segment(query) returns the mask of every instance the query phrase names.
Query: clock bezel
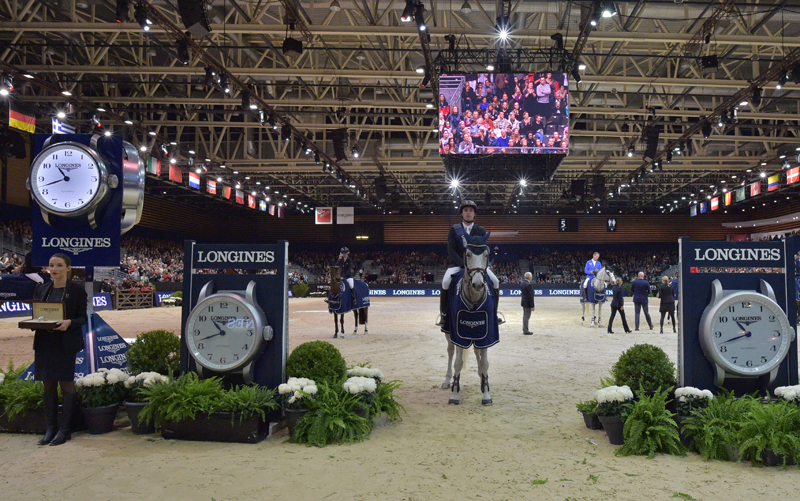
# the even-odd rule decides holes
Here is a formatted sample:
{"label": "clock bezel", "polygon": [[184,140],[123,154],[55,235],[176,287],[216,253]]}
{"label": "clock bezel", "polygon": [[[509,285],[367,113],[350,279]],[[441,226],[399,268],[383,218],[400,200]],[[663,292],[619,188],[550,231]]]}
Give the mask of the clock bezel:
{"label": "clock bezel", "polygon": [[[262,351],[266,343],[263,336],[264,327],[267,325],[265,316],[262,311],[242,295],[231,292],[218,292],[202,299],[194,307],[187,318],[185,336],[187,350],[195,361],[205,369],[216,372],[232,372],[243,368],[257,358]],[[202,309],[210,303],[217,302],[222,299],[238,302],[246,308],[254,320],[255,326],[253,347],[248,351],[248,355],[235,363],[223,366],[208,361],[200,354],[193,337],[190,333],[194,330],[193,326]]]}
{"label": "clock bezel", "polygon": [[[110,192],[108,186],[108,170],[105,162],[97,151],[81,143],[70,141],[66,141],[53,144],[46,147],[36,156],[31,164],[29,177],[31,195],[42,210],[53,215],[69,217],[77,217],[93,212]],[[92,199],[82,206],[69,209],[60,209],[54,208],[43,199],[38,189],[38,172],[46,156],[51,154],[54,149],[71,149],[77,149],[91,157],[98,168],[99,177],[97,190]]]}
{"label": "clock bezel", "polygon": [[[700,328],[701,346],[706,357],[719,367],[723,368],[725,372],[733,375],[745,377],[755,377],[770,373],[786,358],[792,342],[792,330],[785,313],[778,303],[766,295],[753,291],[737,291],[723,297],[720,301],[709,306],[704,313],[701,319]],[[761,303],[770,309],[778,312],[776,319],[779,323],[782,337],[780,346],[775,356],[766,363],[750,368],[735,365],[717,352],[713,337],[714,320],[718,314],[734,302],[742,302]]]}

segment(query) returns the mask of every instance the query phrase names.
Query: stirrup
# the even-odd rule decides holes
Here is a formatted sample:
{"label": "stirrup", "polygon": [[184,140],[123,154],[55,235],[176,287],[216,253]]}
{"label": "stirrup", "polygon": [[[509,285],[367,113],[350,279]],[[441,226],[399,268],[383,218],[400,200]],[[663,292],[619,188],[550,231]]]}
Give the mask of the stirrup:
{"label": "stirrup", "polygon": [[441,327],[443,327],[445,324],[445,315],[444,315],[441,313],[439,313],[435,325]]}
{"label": "stirrup", "polygon": [[502,325],[502,324],[506,323],[506,320],[503,313],[499,312],[497,312],[497,319],[498,325]]}

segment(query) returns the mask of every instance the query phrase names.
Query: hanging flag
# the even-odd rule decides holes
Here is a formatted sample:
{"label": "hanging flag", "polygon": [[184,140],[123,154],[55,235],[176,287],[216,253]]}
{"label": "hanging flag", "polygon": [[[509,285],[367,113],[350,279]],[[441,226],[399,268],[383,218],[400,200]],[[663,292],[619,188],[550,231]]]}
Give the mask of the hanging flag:
{"label": "hanging flag", "polygon": [[768,179],[768,191],[774,191],[778,189],[779,187],[780,174],[776,174],[775,175],[769,176]]}
{"label": "hanging flag", "polygon": [[315,207],[315,224],[327,224],[329,225],[333,223],[333,219],[332,217],[333,211],[333,207]]}
{"label": "hanging flag", "polygon": [[196,189],[200,190],[200,176],[194,172],[190,172],[189,175],[189,186]]}
{"label": "hanging flag", "polygon": [[707,202],[701,202],[700,205],[700,213],[706,213],[707,211]]}
{"label": "hanging flag", "polygon": [[738,188],[736,191],[735,201],[738,202],[744,201],[746,197],[745,190],[745,186]]}
{"label": "hanging flag", "polygon": [[269,213],[271,216],[275,216],[275,209],[277,207],[273,204],[269,204]]}
{"label": "hanging flag", "polygon": [[724,195],[724,203],[727,207],[733,203],[733,192],[728,191]]}
{"label": "hanging flag", "polygon": [[252,209],[255,209],[256,207],[256,200],[254,196],[250,195],[248,195],[248,207]]}
{"label": "hanging flag", "polygon": [[267,204],[265,200],[260,200],[259,203],[259,210],[262,211],[266,211],[267,209]]}
{"label": "hanging flag", "polygon": [[228,199],[232,198],[231,197],[232,188],[229,186],[224,186],[224,198]]}
{"label": "hanging flag", "polygon": [[800,179],[800,167],[794,167],[796,168],[789,169],[787,172],[787,184],[793,184],[799,181]]}
{"label": "hanging flag", "polygon": [[211,179],[208,179],[206,183],[207,189],[208,194],[216,195],[217,192],[216,189],[217,188],[216,181]]}
{"label": "hanging flag", "polygon": [[9,126],[31,133],[35,133],[35,107],[29,104],[20,102],[16,100],[9,100]]}
{"label": "hanging flag", "polygon": [[75,126],[63,122],[57,118],[52,118],[52,126],[53,134],[75,134],[76,132]]}
{"label": "hanging flag", "polygon": [[147,172],[148,172],[157,176],[161,175],[161,160],[152,156],[148,158],[147,168]]}
{"label": "hanging flag", "polygon": [[236,203],[243,204],[245,203],[243,191],[239,190],[236,190],[235,195],[235,197]]}
{"label": "hanging flag", "polygon": [[280,218],[284,218],[285,207],[281,205],[279,205],[277,209],[277,216]]}
{"label": "hanging flag", "polygon": [[697,216],[697,205],[695,204],[690,206],[690,216],[692,217]]}
{"label": "hanging flag", "polygon": [[760,181],[755,181],[750,185],[751,191],[751,198],[760,194]]}
{"label": "hanging flag", "polygon": [[176,165],[170,163],[169,172],[169,179],[174,182],[182,184],[183,179],[182,176],[182,172],[180,168]]}
{"label": "hanging flag", "polygon": [[711,211],[714,211],[718,209],[719,207],[719,197],[715,197],[711,199],[711,208],[710,206]]}

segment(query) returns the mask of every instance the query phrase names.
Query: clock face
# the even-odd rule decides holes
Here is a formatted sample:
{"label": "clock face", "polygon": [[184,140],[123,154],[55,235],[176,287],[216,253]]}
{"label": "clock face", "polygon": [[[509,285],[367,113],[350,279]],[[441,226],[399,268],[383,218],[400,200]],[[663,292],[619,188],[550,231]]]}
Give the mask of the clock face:
{"label": "clock face", "polygon": [[759,375],[770,371],[784,359],[791,341],[791,329],[785,315],[778,305],[768,297],[755,293],[737,293],[727,298],[710,312],[711,318],[707,321],[710,328],[706,335],[707,342],[714,351],[715,357],[730,372],[742,375]]}
{"label": "clock face", "polygon": [[75,143],[65,142],[48,147],[37,156],[31,167],[30,181],[32,194],[41,207],[50,212],[66,215],[85,211],[99,195],[104,174],[99,163],[98,156],[82,145]]}
{"label": "clock face", "polygon": [[207,368],[216,371],[227,371],[241,367],[250,361],[263,345],[262,329],[263,327],[259,312],[240,297],[230,293],[220,293],[209,297],[197,304],[190,314],[186,326],[186,337],[187,347],[199,364]]}

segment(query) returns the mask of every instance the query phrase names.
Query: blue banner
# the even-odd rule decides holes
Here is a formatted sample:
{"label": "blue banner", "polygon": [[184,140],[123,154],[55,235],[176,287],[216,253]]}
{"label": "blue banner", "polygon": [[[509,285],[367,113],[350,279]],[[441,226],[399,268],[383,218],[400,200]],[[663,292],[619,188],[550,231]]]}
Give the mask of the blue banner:
{"label": "blue banner", "polygon": [[[70,256],[72,266],[119,266],[120,244],[123,170],[122,165],[123,146],[121,136],[99,136],[97,143],[97,149],[107,168],[107,176],[115,175],[118,180],[118,186],[107,185],[108,193],[107,198],[99,202],[97,209],[88,214],[74,217],[59,216],[48,214],[46,219],[37,203],[32,203],[32,230],[33,236],[32,265],[37,266],[47,266],[51,255],[60,252]],[[86,186],[77,186],[78,181],[73,178],[74,187],[69,185],[69,171],[75,163],[64,162],[58,159],[59,153],[53,153],[53,165],[61,171],[64,178],[55,182],[63,181],[70,190],[85,190]],[[59,134],[51,137],[50,145],[68,141],[90,146],[93,134]],[[44,134],[36,134],[33,155],[37,155],[43,150],[45,141],[52,135]]]}
{"label": "blue banner", "polygon": [[[440,288],[411,289],[407,288],[377,288],[374,284],[370,290],[370,296],[377,297],[383,296],[404,297],[421,297],[440,296]],[[580,292],[577,287],[571,288],[534,288],[534,294],[538,297],[576,297],[580,296]],[[508,296],[517,297],[521,296],[521,291],[517,288],[500,288],[500,297]],[[611,289],[606,289],[606,295],[609,296],[613,295]]]}
{"label": "blue banner", "polygon": [[161,306],[162,302],[163,299],[171,296],[174,292],[155,292],[154,297],[155,305],[157,306]]}
{"label": "blue banner", "polygon": [[[5,301],[7,302],[0,302],[0,318],[13,317],[28,316],[32,315],[30,304],[25,302]],[[100,293],[93,296],[93,305],[95,311],[109,310],[113,309],[112,299],[110,294],[106,293]]]}

